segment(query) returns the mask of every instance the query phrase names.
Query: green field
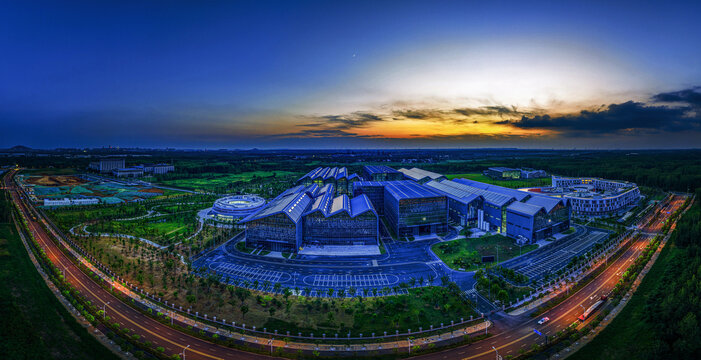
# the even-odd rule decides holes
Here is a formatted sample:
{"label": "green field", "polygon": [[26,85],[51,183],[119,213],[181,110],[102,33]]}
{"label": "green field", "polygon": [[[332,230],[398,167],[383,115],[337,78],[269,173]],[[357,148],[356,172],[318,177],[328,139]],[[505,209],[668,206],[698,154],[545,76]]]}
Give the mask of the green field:
{"label": "green field", "polygon": [[93,232],[117,234],[125,234],[145,238],[153,241],[162,245],[167,245],[175,242],[179,239],[192,235],[196,230],[198,225],[195,210],[190,212],[161,216],[130,221],[117,221],[101,222],[91,225],[86,228],[89,232]]}
{"label": "green field", "polygon": [[440,259],[450,267],[455,270],[462,269],[466,271],[471,271],[485,266],[481,262],[481,257],[492,255],[497,257],[497,247],[498,249],[498,262],[504,261],[536,249],[538,245],[526,245],[519,249],[519,246],[515,245],[514,240],[501,235],[490,235],[479,238],[458,239],[450,241],[435,244],[430,248]]}
{"label": "green field", "polygon": [[198,191],[210,191],[227,186],[234,182],[249,182],[257,178],[282,177],[290,176],[297,174],[289,171],[255,171],[236,174],[208,173],[197,176],[199,177],[168,180],[162,180],[160,184]]}
{"label": "green field", "polygon": [[614,320],[588,344],[568,358],[573,360],[598,359],[642,359],[650,357],[648,352],[652,349],[642,344],[651,344],[655,343],[653,326],[645,320],[648,299],[664,278],[664,271],[673,261],[678,250],[667,244],[662,250],[658,259],[646,275],[638,288],[627,304]]}
{"label": "green field", "polygon": [[551,185],[551,177],[519,180],[495,180],[481,173],[466,173],[462,174],[450,174],[445,176],[451,180],[457,178],[463,178],[510,188],[538,187],[549,186]]}
{"label": "green field", "polygon": [[60,303],[46,285],[31,262],[13,226],[6,224],[0,224],[0,317],[4,325],[0,328],[0,351],[3,359],[120,359],[90,335],[70,314]]}

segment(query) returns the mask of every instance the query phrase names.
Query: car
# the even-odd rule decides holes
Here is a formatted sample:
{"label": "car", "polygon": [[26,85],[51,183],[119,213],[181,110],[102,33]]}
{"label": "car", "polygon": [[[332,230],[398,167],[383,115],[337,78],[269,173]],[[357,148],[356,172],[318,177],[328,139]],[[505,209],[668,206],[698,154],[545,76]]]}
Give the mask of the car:
{"label": "car", "polygon": [[538,324],[541,325],[549,321],[550,320],[549,317],[544,317],[538,321]]}

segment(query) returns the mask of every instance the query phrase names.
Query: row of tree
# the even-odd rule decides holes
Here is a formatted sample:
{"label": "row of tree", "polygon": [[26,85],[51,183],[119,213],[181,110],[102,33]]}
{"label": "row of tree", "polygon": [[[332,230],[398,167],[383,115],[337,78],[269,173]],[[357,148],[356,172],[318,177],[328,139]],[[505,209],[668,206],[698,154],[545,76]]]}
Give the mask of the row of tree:
{"label": "row of tree", "polygon": [[674,247],[669,254],[673,257],[666,268],[662,279],[647,300],[644,320],[655,333],[653,344],[645,344],[646,348],[645,354],[649,359],[698,358],[701,351],[701,205],[698,201],[701,195],[701,188],[697,188],[695,194],[697,200],[678,222],[675,231],[669,240]]}

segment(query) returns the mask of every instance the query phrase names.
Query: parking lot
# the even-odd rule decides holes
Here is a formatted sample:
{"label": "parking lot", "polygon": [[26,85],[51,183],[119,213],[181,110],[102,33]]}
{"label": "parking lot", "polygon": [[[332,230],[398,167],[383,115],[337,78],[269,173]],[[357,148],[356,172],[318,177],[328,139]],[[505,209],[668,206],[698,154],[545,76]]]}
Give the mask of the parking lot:
{"label": "parking lot", "polygon": [[398,279],[396,276],[389,274],[375,274],[371,275],[318,275],[308,276],[304,278],[305,284],[321,287],[379,287],[392,286],[398,283]]}
{"label": "parking lot", "polygon": [[585,227],[578,227],[577,233],[574,236],[535,250],[521,257],[502,263],[503,267],[512,269],[528,277],[532,280],[539,280],[548,274],[554,273],[567,265],[572,257],[583,255],[597,243],[605,240],[610,233],[604,230]]}
{"label": "parking lot", "polygon": [[228,263],[211,263],[210,268],[220,274],[231,277],[246,279],[250,281],[256,281],[263,282],[268,281],[272,283],[281,282],[281,279],[286,280],[285,277],[289,278],[289,275],[281,272],[251,267],[243,265],[239,265]]}

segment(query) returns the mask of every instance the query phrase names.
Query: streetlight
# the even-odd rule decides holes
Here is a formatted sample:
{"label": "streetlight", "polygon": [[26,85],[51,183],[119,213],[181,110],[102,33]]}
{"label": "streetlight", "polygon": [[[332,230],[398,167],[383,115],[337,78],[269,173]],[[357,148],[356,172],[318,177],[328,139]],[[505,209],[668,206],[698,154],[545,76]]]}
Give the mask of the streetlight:
{"label": "streetlight", "polygon": [[491,347],[495,350],[496,354],[496,360],[499,360],[500,358],[498,354],[498,353],[497,349],[493,346]]}
{"label": "streetlight", "polygon": [[184,348],[183,349],[181,353],[182,357],[182,360],[185,360],[185,350],[191,346],[189,345],[188,345]]}
{"label": "streetlight", "polygon": [[108,302],[104,304],[103,307],[103,319],[107,318],[106,317],[106,306],[111,302]]}

